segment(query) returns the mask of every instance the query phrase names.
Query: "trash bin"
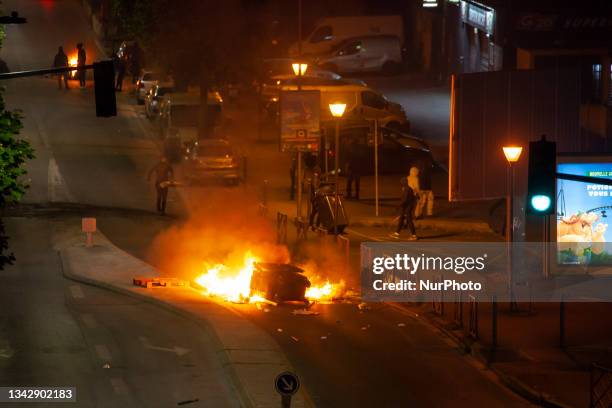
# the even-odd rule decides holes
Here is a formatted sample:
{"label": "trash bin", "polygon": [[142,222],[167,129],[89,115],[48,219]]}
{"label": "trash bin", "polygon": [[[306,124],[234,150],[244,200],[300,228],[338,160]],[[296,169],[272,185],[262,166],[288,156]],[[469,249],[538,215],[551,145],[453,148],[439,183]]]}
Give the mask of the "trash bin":
{"label": "trash bin", "polygon": [[[334,221],[336,209],[335,197],[335,193],[324,193],[318,195],[317,199],[319,221],[322,226],[327,230],[329,234],[334,234]],[[339,233],[343,233],[345,228],[348,226],[348,218],[343,203],[342,196],[338,194],[338,208],[337,212],[338,218],[336,224],[338,234]]]}
{"label": "trash bin", "polygon": [[258,262],[254,264],[254,268],[250,286],[252,293],[262,293],[267,299],[280,302],[283,301],[304,301],[306,289],[311,285],[307,277],[303,273],[302,269],[290,264],[268,263]]}

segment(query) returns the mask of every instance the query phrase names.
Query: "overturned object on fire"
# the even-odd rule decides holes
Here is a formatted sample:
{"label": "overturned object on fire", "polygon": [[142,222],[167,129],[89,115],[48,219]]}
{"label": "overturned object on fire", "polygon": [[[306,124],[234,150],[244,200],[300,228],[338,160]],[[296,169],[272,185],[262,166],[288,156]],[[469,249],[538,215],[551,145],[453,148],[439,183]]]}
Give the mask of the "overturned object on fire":
{"label": "overturned object on fire", "polygon": [[310,281],[303,273],[304,271],[300,268],[290,264],[275,263],[255,262],[252,276],[250,286],[252,294],[260,294],[267,299],[278,302],[289,301],[306,301],[306,291],[311,285]]}

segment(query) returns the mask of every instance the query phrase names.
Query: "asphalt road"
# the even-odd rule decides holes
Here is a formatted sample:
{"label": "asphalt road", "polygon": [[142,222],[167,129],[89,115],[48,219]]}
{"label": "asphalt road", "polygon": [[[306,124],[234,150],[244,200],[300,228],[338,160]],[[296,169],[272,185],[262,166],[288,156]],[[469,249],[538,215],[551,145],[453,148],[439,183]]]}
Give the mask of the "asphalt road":
{"label": "asphalt road", "polygon": [[[60,381],[78,385],[86,406],[171,406],[184,399],[199,398],[203,406],[235,405],[201,330],[185,321],[129,299],[64,280],[50,241],[51,227],[43,216],[32,220],[18,219],[10,224],[18,265],[0,273],[1,344],[9,357],[0,357],[2,384],[48,384]],[[361,313],[354,304],[316,305],[319,316],[293,316],[290,308],[280,307],[264,313],[253,306],[236,306],[239,311],[273,334],[302,377],[314,401],[321,406],[517,406],[525,404],[493,381],[429,329],[401,312],[382,306]],[[119,117],[111,119],[95,119],[91,84],[84,90],[59,91],[53,78],[18,79],[7,84],[7,103],[23,109],[25,116],[23,135],[33,143],[38,156],[30,165],[31,189],[25,200],[32,203],[70,202],[108,208],[102,215],[94,210],[83,210],[81,215],[98,214],[100,228],[119,246],[145,259],[152,238],[175,221],[175,217],[161,218],[148,213],[153,204],[153,191],[144,176],[159,154],[153,134],[129,95],[119,95]],[[68,48],[83,40],[90,56],[95,57],[96,46],[77,1],[52,2],[5,0],[3,8],[18,11],[30,20],[26,26],[7,27],[7,37],[1,55],[13,70],[49,66],[58,45]],[[286,173],[286,157],[280,160],[273,144],[250,149],[245,138],[246,152],[263,152],[259,160],[254,159],[253,174]],[[183,203],[183,196],[171,195],[170,211],[173,216],[184,216],[190,206]],[[186,194],[197,202],[198,192],[223,200],[223,189],[193,189]],[[189,348],[190,352],[182,357],[159,348]],[[102,368],[103,360],[110,360],[110,368]],[[208,387],[216,392],[201,394]],[[140,212],[126,214],[124,208]]]}
{"label": "asphalt road", "polygon": [[0,385],[5,386],[76,386],[78,407],[171,407],[185,401],[195,401],[189,407],[235,407],[239,405],[206,332],[193,322],[132,298],[65,279],[62,274],[61,260],[51,241],[60,221],[54,217],[5,218],[13,249],[18,260],[14,266],[0,272]]}

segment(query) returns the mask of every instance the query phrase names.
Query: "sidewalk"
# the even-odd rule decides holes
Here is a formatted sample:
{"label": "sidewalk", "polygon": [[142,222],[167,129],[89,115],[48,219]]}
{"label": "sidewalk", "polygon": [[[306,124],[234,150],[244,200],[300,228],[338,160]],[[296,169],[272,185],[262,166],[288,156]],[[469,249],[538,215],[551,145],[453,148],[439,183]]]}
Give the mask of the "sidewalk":
{"label": "sidewalk", "polygon": [[[95,233],[93,247],[87,248],[84,244],[84,235],[80,231],[80,220],[72,219],[70,223],[58,230],[54,239],[54,244],[60,255],[64,274],[67,278],[111,290],[149,302],[184,316],[195,320],[205,328],[217,346],[216,351],[225,369],[225,373],[232,382],[242,406],[249,407],[278,407],[281,403],[280,397],[275,391],[273,386],[276,375],[284,371],[293,371],[289,363],[277,344],[268,334],[232,310],[203,296],[200,292],[192,288],[146,289],[132,285],[132,278],[137,276],[152,277],[159,276],[159,272],[151,266],[131,256],[115,246],[101,233]],[[304,407],[311,406],[303,386],[292,402],[294,407]]]}
{"label": "sidewalk", "polygon": [[492,304],[488,302],[479,302],[478,309],[477,339],[467,333],[470,324],[469,305],[466,301],[463,306],[463,319],[456,320],[456,303],[444,303],[444,315],[433,312],[431,304],[397,304],[402,308],[421,317],[453,339],[459,346],[493,371],[501,382],[530,401],[544,406],[563,407],[586,407],[589,403],[590,365],[594,363],[609,367],[612,362],[612,317],[609,312],[611,308],[608,303],[577,303],[565,305],[565,348],[560,346],[559,303],[534,303],[530,312],[527,304],[519,304],[521,312],[509,313],[509,304],[498,304],[497,327],[497,348],[492,350]]}

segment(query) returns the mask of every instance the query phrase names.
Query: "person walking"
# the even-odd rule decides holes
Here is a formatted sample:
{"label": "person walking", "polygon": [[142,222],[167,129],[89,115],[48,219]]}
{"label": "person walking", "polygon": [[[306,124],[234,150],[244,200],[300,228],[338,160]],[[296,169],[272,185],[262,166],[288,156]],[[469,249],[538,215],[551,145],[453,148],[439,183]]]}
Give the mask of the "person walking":
{"label": "person walking", "polygon": [[[82,43],[77,43],[77,66],[81,67],[86,65],[86,52]],[[86,84],[86,72],[84,69],[78,71],[77,76],[78,74],[80,88],[85,88]]]}
{"label": "person walking", "polygon": [[431,175],[432,171],[432,161],[429,159],[425,159],[418,162],[419,174],[419,184],[420,192],[415,210],[415,218],[418,219],[426,215],[431,216],[433,215],[434,197],[432,186],[432,179]]}
{"label": "person walking", "polygon": [[[53,67],[55,68],[66,67],[69,65],[68,58],[64,51],[62,46],[58,46],[58,51],[54,58]],[[62,90],[62,82],[63,82],[65,89],[69,89],[68,82],[68,72],[57,73],[58,83],[58,89]]]}
{"label": "person walking", "polygon": [[354,182],[355,188],[355,199],[359,201],[360,189],[360,179],[363,164],[359,156],[359,149],[354,140],[347,145],[346,154],[347,159],[346,164],[347,181],[346,188],[346,195],[348,199],[353,198],[352,193],[352,187]]}
{"label": "person walking", "polygon": [[126,71],[126,63],[124,58],[119,57],[119,55],[115,54],[114,61],[115,65],[115,69],[117,73],[116,83],[115,88],[116,91],[121,92]]}
{"label": "person walking", "polygon": [[157,196],[156,201],[157,210],[161,215],[165,215],[167,197],[169,184],[172,180],[174,176],[174,170],[166,157],[161,157],[160,161],[150,170],[147,177],[147,181],[150,181],[151,177],[155,173],[155,184]]}
{"label": "person walking", "polygon": [[397,231],[389,235],[396,240],[400,237],[401,230],[406,226],[411,234],[408,240],[417,240],[416,232],[413,220],[414,209],[416,202],[416,196],[413,190],[408,183],[407,178],[401,178],[402,193],[400,205],[400,214],[398,218]]}
{"label": "person walking", "polygon": [[414,194],[415,198],[414,212],[413,216],[416,218],[420,217],[420,213],[417,214],[419,199],[420,201],[421,191],[420,184],[419,169],[414,166],[410,168],[409,173],[407,180],[408,185],[412,190]]}

